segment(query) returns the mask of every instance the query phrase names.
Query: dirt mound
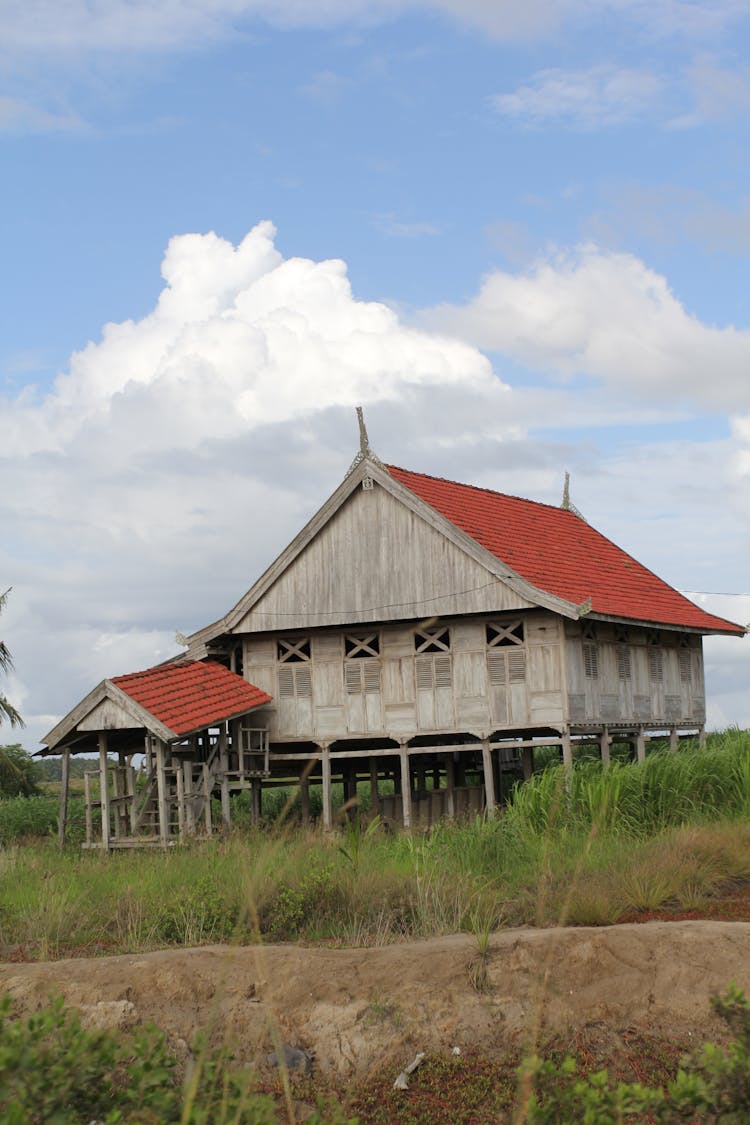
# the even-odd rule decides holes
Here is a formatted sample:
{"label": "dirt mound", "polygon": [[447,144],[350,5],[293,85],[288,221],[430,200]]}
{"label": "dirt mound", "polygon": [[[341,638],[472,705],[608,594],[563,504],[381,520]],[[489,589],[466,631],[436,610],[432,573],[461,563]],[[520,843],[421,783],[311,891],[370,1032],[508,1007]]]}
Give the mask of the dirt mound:
{"label": "dirt mound", "polygon": [[79,1009],[91,1026],[128,1027],[138,1020],[155,1022],[175,1041],[190,1042],[198,1030],[207,1031],[213,1041],[229,1039],[242,1060],[256,1063],[280,1042],[314,1050],[319,1072],[339,1077],[360,1076],[391,1058],[404,1060],[418,1050],[448,1054],[454,1046],[499,1056],[515,1051],[531,1035],[551,1036],[596,1023],[610,1029],[639,1028],[684,1042],[720,1035],[721,1028],[711,1015],[708,998],[733,980],[750,993],[750,922],[692,921],[606,927],[500,931],[492,936],[484,965],[473,937],[464,935],[365,949],[328,949],[287,945],[247,947],[216,946],[90,959],[0,965],[0,990],[11,992],[25,1009],[35,1009],[57,993]]}

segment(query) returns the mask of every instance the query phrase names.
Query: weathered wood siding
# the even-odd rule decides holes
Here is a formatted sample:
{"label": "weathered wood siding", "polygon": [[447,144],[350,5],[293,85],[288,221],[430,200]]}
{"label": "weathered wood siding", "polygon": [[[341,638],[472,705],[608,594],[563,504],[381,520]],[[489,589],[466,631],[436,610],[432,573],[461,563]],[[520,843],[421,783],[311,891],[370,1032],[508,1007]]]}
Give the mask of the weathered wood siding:
{"label": "weathered wood siding", "polygon": [[286,568],[249,613],[233,628],[235,633],[264,632],[289,628],[291,621],[298,629],[357,622],[386,621],[530,608],[531,602],[524,600],[435,528],[376,485],[370,490],[358,489],[290,565]]}
{"label": "weathered wood siding", "polygon": [[[365,627],[355,624],[346,629],[325,629],[244,636],[243,667],[246,678],[275,697],[268,710],[272,742],[293,739],[331,740],[350,737],[410,737],[420,733],[461,732],[487,734],[500,729],[559,726],[563,719],[562,628],[558,617],[542,609],[512,614],[498,613],[479,617],[430,619],[427,625],[412,621]],[[346,637],[375,634],[378,656],[348,659]],[[309,640],[309,659],[288,663],[280,658],[279,641],[289,637]],[[444,637],[436,651],[418,651],[414,635],[431,628]],[[493,630],[514,629],[521,642],[493,645],[488,639],[488,625]]]}
{"label": "weathered wood siding", "polygon": [[668,630],[656,630],[630,626],[621,628],[609,622],[565,622],[565,659],[567,683],[569,719],[572,724],[640,723],[645,724],[702,724],[705,718],[705,694],[701,637]]}

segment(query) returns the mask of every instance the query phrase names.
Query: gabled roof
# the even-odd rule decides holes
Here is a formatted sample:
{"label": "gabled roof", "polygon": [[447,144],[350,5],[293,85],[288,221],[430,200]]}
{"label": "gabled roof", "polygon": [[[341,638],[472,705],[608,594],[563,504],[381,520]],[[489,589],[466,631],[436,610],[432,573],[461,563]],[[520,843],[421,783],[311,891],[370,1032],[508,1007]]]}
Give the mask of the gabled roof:
{"label": "gabled roof", "polygon": [[713,632],[743,635],[745,628],[705,612],[585,522],[572,511],[386,465],[392,477],[539,590],[580,606],[590,599],[592,614]]}
{"label": "gabled roof", "polygon": [[202,662],[184,660],[154,667],[144,671],[113,678],[111,682],[157,719],[177,737],[183,736],[238,716],[271,701],[271,696],[220,664],[212,661]]}
{"label": "gabled roof", "polygon": [[77,744],[76,749],[90,749],[88,744],[97,730],[119,730],[144,728],[167,743],[240,716],[271,701],[272,697],[217,662],[179,659],[143,671],[102,681],[41,740],[50,748],[40,753],[54,752],[62,744]]}

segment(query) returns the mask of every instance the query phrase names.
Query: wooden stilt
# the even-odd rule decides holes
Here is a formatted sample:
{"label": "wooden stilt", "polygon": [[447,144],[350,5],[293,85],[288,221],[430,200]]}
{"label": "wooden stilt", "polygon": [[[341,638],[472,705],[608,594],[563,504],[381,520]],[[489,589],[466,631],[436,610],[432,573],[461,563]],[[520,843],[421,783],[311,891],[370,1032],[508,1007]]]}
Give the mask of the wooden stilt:
{"label": "wooden stilt", "polygon": [[677,751],[679,743],[677,728],[673,727],[670,730],[669,745],[670,751]]}
{"label": "wooden stilt", "polygon": [[700,747],[704,747],[706,744],[706,734],[705,727],[701,727],[698,732],[698,743]]}
{"label": "wooden stilt", "polygon": [[[187,835],[195,835],[196,823],[194,797],[193,764],[192,760],[185,760],[182,764],[184,813],[185,828]],[[197,749],[197,740],[193,739],[193,749]],[[178,765],[178,773],[180,768]]]}
{"label": "wooden stilt", "polygon": [[90,848],[93,843],[93,828],[92,805],[91,782],[91,773],[87,770],[84,774],[85,815],[85,823],[86,843]]}
{"label": "wooden stilt", "polygon": [[67,823],[69,779],[70,755],[70,751],[67,747],[62,753],[61,774],[60,809],[58,827],[58,846],[62,850],[64,846]]}
{"label": "wooden stilt", "polygon": [[252,817],[252,822],[255,826],[259,825],[262,818],[262,783],[260,778],[254,776],[251,781]]}
{"label": "wooden stilt", "polygon": [[455,765],[452,751],[446,755],[445,763],[446,779],[446,813],[448,817],[454,818],[456,814],[455,795]]}
{"label": "wooden stilt", "polygon": [[492,815],[496,807],[495,786],[491,748],[487,738],[482,740],[482,753],[485,797],[486,809],[489,815]]}
{"label": "wooden stilt", "polygon": [[378,789],[378,760],[372,757],[369,762],[371,810],[373,816],[379,815],[380,811],[380,801]]}
{"label": "wooden stilt", "polygon": [[307,826],[310,822],[310,805],[309,782],[308,774],[306,772],[301,775],[299,784],[300,794],[301,815],[303,825]]}
{"label": "wooden stilt", "polygon": [[641,762],[645,761],[646,755],[646,744],[644,732],[641,730],[637,733],[636,742],[636,757],[638,762]]}
{"label": "wooden stilt", "polygon": [[231,811],[229,781],[227,775],[229,770],[228,737],[227,727],[225,723],[220,732],[219,741],[220,781],[222,822],[224,830],[229,830],[231,826]]}
{"label": "wooden stilt", "polygon": [[524,781],[529,781],[533,775],[533,747],[526,747],[522,749],[522,761],[523,777]]}
{"label": "wooden stilt", "polygon": [[102,833],[102,847],[108,851],[110,844],[110,807],[107,768],[107,732],[100,732],[98,736],[99,756],[100,794]]}
{"label": "wooden stilt", "polygon": [[178,833],[180,840],[184,839],[186,832],[185,784],[184,781],[184,775],[182,767],[178,765],[175,773],[178,826]]}
{"label": "wooden stilt", "polygon": [[322,794],[322,807],[323,823],[325,831],[330,831],[332,827],[331,784],[331,768],[330,753],[328,745],[323,745],[321,752]]}
{"label": "wooden stilt", "polygon": [[155,749],[155,766],[157,786],[158,825],[161,846],[167,848],[170,834],[169,811],[169,805],[167,792],[166,763],[166,749],[161,740],[157,738]]}
{"label": "wooden stilt", "polygon": [[202,772],[204,803],[204,813],[205,827],[207,835],[212,835],[211,783],[210,772],[209,767],[207,763],[202,763]]}
{"label": "wooden stilt", "polygon": [[403,827],[408,830],[411,826],[412,818],[411,783],[411,773],[407,747],[406,743],[401,743],[400,748],[400,769]]}
{"label": "wooden stilt", "polygon": [[128,818],[130,833],[132,836],[136,836],[137,828],[136,791],[135,782],[135,770],[132,764],[132,754],[129,759],[129,763],[126,767],[125,782],[126,793],[128,797]]}
{"label": "wooden stilt", "polygon": [[604,727],[600,733],[600,752],[602,764],[606,766],[610,764],[610,743],[611,741],[607,727]]}
{"label": "wooden stilt", "polygon": [[572,748],[570,734],[567,730],[562,735],[561,741],[563,762],[566,767],[572,767]]}
{"label": "wooden stilt", "polygon": [[112,804],[114,812],[113,823],[115,841],[119,841],[121,837],[121,803],[120,799],[123,794],[121,793],[119,765],[113,766],[111,770],[112,788]]}

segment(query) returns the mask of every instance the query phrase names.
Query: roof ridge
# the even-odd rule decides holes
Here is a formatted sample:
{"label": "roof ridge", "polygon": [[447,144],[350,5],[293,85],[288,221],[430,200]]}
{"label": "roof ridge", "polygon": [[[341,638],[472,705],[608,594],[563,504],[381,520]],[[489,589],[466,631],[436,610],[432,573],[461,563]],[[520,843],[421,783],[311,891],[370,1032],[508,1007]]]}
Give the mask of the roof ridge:
{"label": "roof ridge", "polygon": [[515,494],[503,492],[480,485],[471,484],[391,464],[383,466],[390,472],[391,469],[437,482],[471,490],[533,505],[537,507],[547,508],[557,512],[566,512],[585,522],[580,514],[569,508],[564,508],[556,504],[536,500]]}

